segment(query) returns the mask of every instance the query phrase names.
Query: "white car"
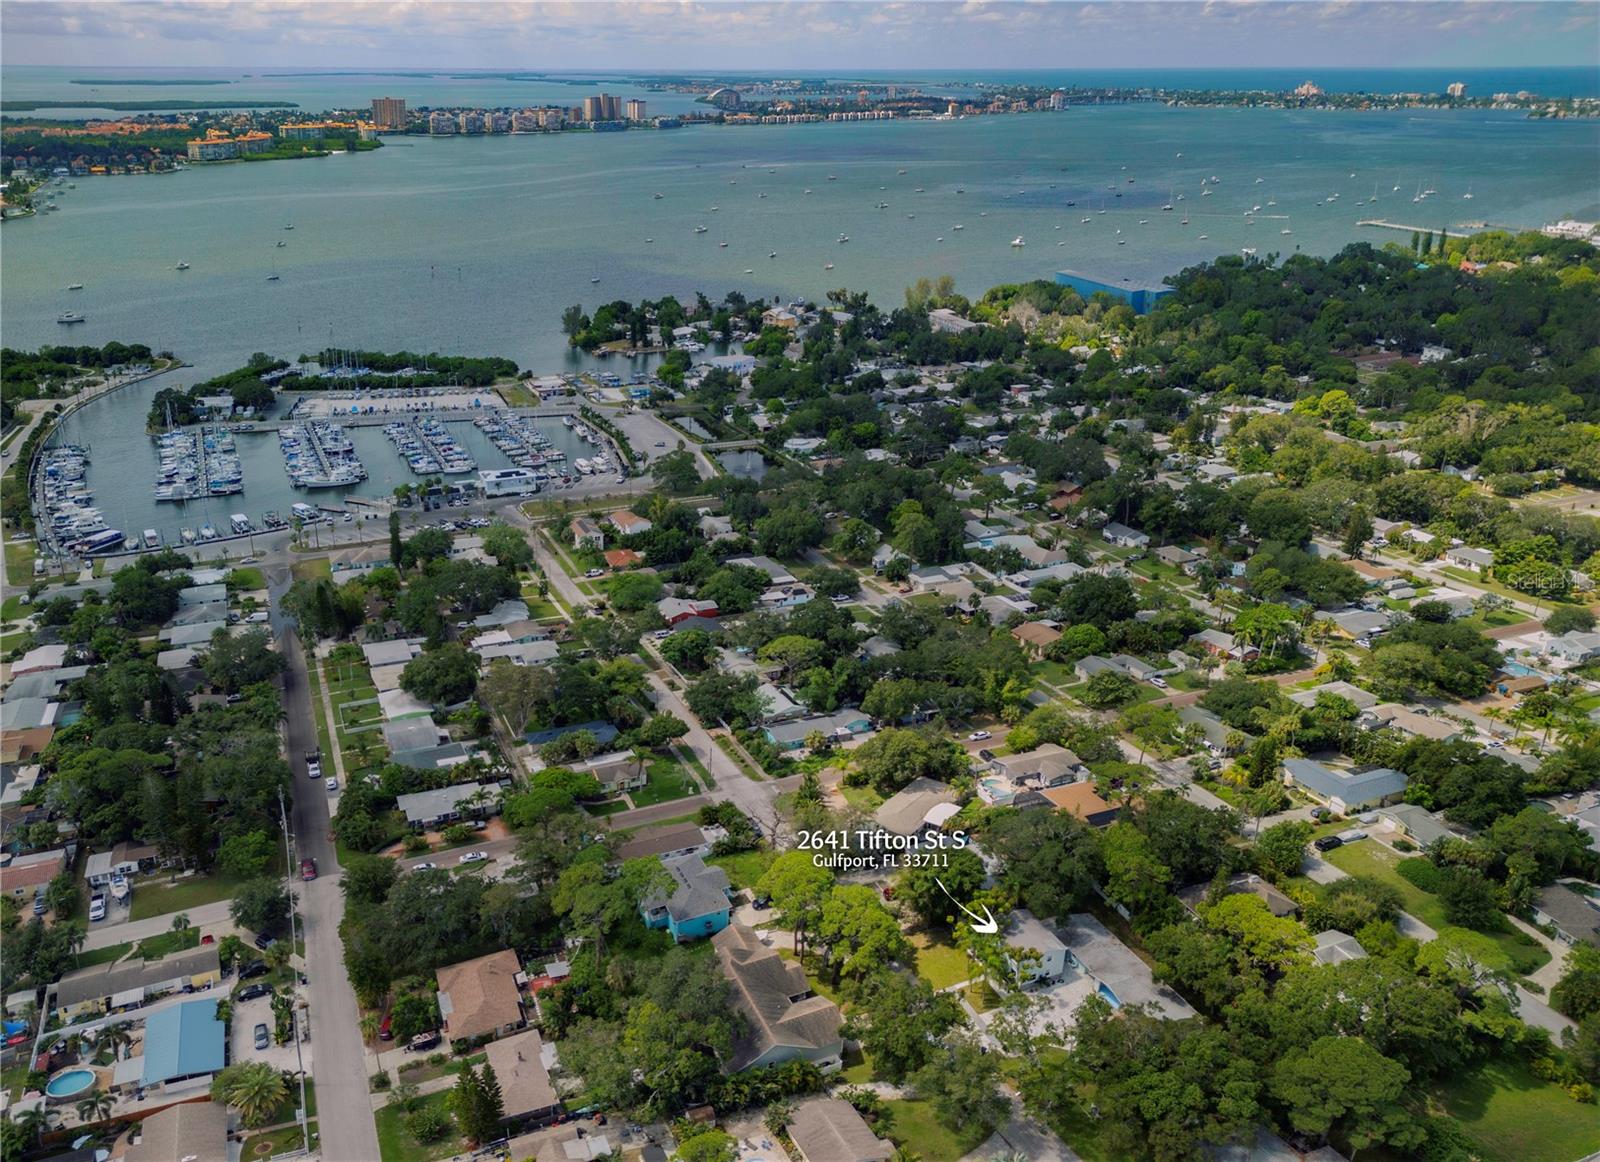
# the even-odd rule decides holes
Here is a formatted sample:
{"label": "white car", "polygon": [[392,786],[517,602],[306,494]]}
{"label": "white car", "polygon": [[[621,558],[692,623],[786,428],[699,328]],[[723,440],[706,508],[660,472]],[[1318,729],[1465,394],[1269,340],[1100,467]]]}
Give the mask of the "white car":
{"label": "white car", "polygon": [[981,741],[991,739],[991,733],[985,730],[978,730],[970,733],[968,736],[968,741]]}
{"label": "white car", "polygon": [[319,762],[310,762],[308,765],[308,777],[312,779],[317,779],[322,777],[322,771]]}
{"label": "white car", "polygon": [[92,897],[90,906],[89,919],[93,922],[104,920],[107,913],[107,904],[105,895],[97,894]]}
{"label": "white car", "polygon": [[598,578],[604,574],[604,570],[596,568],[588,569],[584,574],[585,578]]}
{"label": "white car", "polygon": [[1168,683],[1162,678],[1158,676],[1150,678],[1151,685],[1161,689],[1168,689]]}
{"label": "white car", "polygon": [[422,861],[412,866],[412,871],[432,870],[436,869],[437,865],[430,861]]}
{"label": "white car", "polygon": [[463,865],[474,864],[488,861],[489,857],[487,853],[480,850],[467,852],[461,856],[458,862]]}
{"label": "white car", "polygon": [[339,783],[336,776],[329,776],[325,781],[325,787],[330,792],[339,790]]}

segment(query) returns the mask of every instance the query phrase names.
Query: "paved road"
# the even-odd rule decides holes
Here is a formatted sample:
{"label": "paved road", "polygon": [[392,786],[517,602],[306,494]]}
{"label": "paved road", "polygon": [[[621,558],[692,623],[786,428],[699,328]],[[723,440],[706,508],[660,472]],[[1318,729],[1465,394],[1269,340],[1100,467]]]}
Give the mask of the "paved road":
{"label": "paved road", "polygon": [[771,831],[777,817],[774,802],[778,793],[778,785],[772,780],[755,781],[751,779],[720,748],[679,696],[669,688],[659,675],[653,672],[646,675],[652,688],[652,700],[657,711],[672,713],[689,725],[689,733],[679,742],[704,764],[717,784],[711,798],[730,801]]}
{"label": "paved road", "polygon": [[318,746],[305,657],[296,633],[277,611],[277,601],[289,582],[287,565],[279,557],[265,567],[272,601],[272,616],[280,647],[288,663],[284,685],[287,751],[293,782],[292,826],[297,858],[314,857],[322,874],[317,880],[299,886],[299,916],[305,940],[310,1016],[316,1045],[312,1070],[317,1090],[321,1157],[331,1162],[378,1159],[379,1148],[371,1112],[364,1047],[359,1032],[357,1003],[344,968],[342,943],[338,930],[344,907],[335,849],[329,835],[328,797],[307,779],[303,755]]}
{"label": "paved road", "polygon": [[[169,933],[177,911],[140,920],[128,922],[107,927],[91,925],[83,946],[85,952]],[[230,901],[225,900],[180,910],[189,916],[191,926],[200,927],[230,922]],[[135,886],[135,894],[140,890]]]}

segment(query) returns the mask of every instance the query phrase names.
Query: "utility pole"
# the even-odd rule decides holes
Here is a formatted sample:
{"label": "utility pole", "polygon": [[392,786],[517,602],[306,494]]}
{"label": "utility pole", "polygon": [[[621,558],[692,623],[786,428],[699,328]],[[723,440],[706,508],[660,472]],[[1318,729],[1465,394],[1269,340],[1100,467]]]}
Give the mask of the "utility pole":
{"label": "utility pole", "polygon": [[[300,1016],[298,1006],[291,1003],[292,1030],[297,1054],[297,1074],[299,1081],[299,1104],[297,1116],[302,1130],[304,1148],[308,1154],[310,1150],[309,1127],[306,1112],[306,1074],[301,1043]],[[286,857],[286,878],[293,874],[294,865],[291,835],[283,793],[281,787],[277,790]],[[287,893],[289,900],[289,941],[291,970],[296,943],[296,896],[291,888]],[[294,993],[299,994],[296,986]]]}

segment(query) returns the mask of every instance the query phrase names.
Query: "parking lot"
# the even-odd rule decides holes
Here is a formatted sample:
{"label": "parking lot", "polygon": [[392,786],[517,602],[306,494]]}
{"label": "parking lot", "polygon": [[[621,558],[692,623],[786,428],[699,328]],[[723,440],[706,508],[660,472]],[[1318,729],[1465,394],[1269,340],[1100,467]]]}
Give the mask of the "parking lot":
{"label": "parking lot", "polygon": [[254,1048],[254,1032],[256,1024],[266,1024],[270,1039],[275,1024],[270,995],[235,1004],[232,1011],[230,1035],[230,1063],[262,1061],[277,1069],[292,1073],[299,1069],[303,1058],[305,1070],[311,1070],[311,1046],[308,1042],[301,1045],[301,1056],[297,1056],[296,1047],[292,1041],[282,1045],[270,1044],[264,1051]]}

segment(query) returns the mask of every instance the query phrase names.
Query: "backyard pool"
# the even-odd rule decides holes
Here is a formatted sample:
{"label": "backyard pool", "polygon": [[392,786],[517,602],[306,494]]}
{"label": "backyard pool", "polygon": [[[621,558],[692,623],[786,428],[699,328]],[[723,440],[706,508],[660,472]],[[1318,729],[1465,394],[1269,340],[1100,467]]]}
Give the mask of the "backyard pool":
{"label": "backyard pool", "polygon": [[45,1092],[48,1098],[56,1100],[66,1100],[77,1096],[94,1087],[97,1081],[96,1071],[84,1068],[68,1068],[58,1073],[50,1079],[45,1088]]}

